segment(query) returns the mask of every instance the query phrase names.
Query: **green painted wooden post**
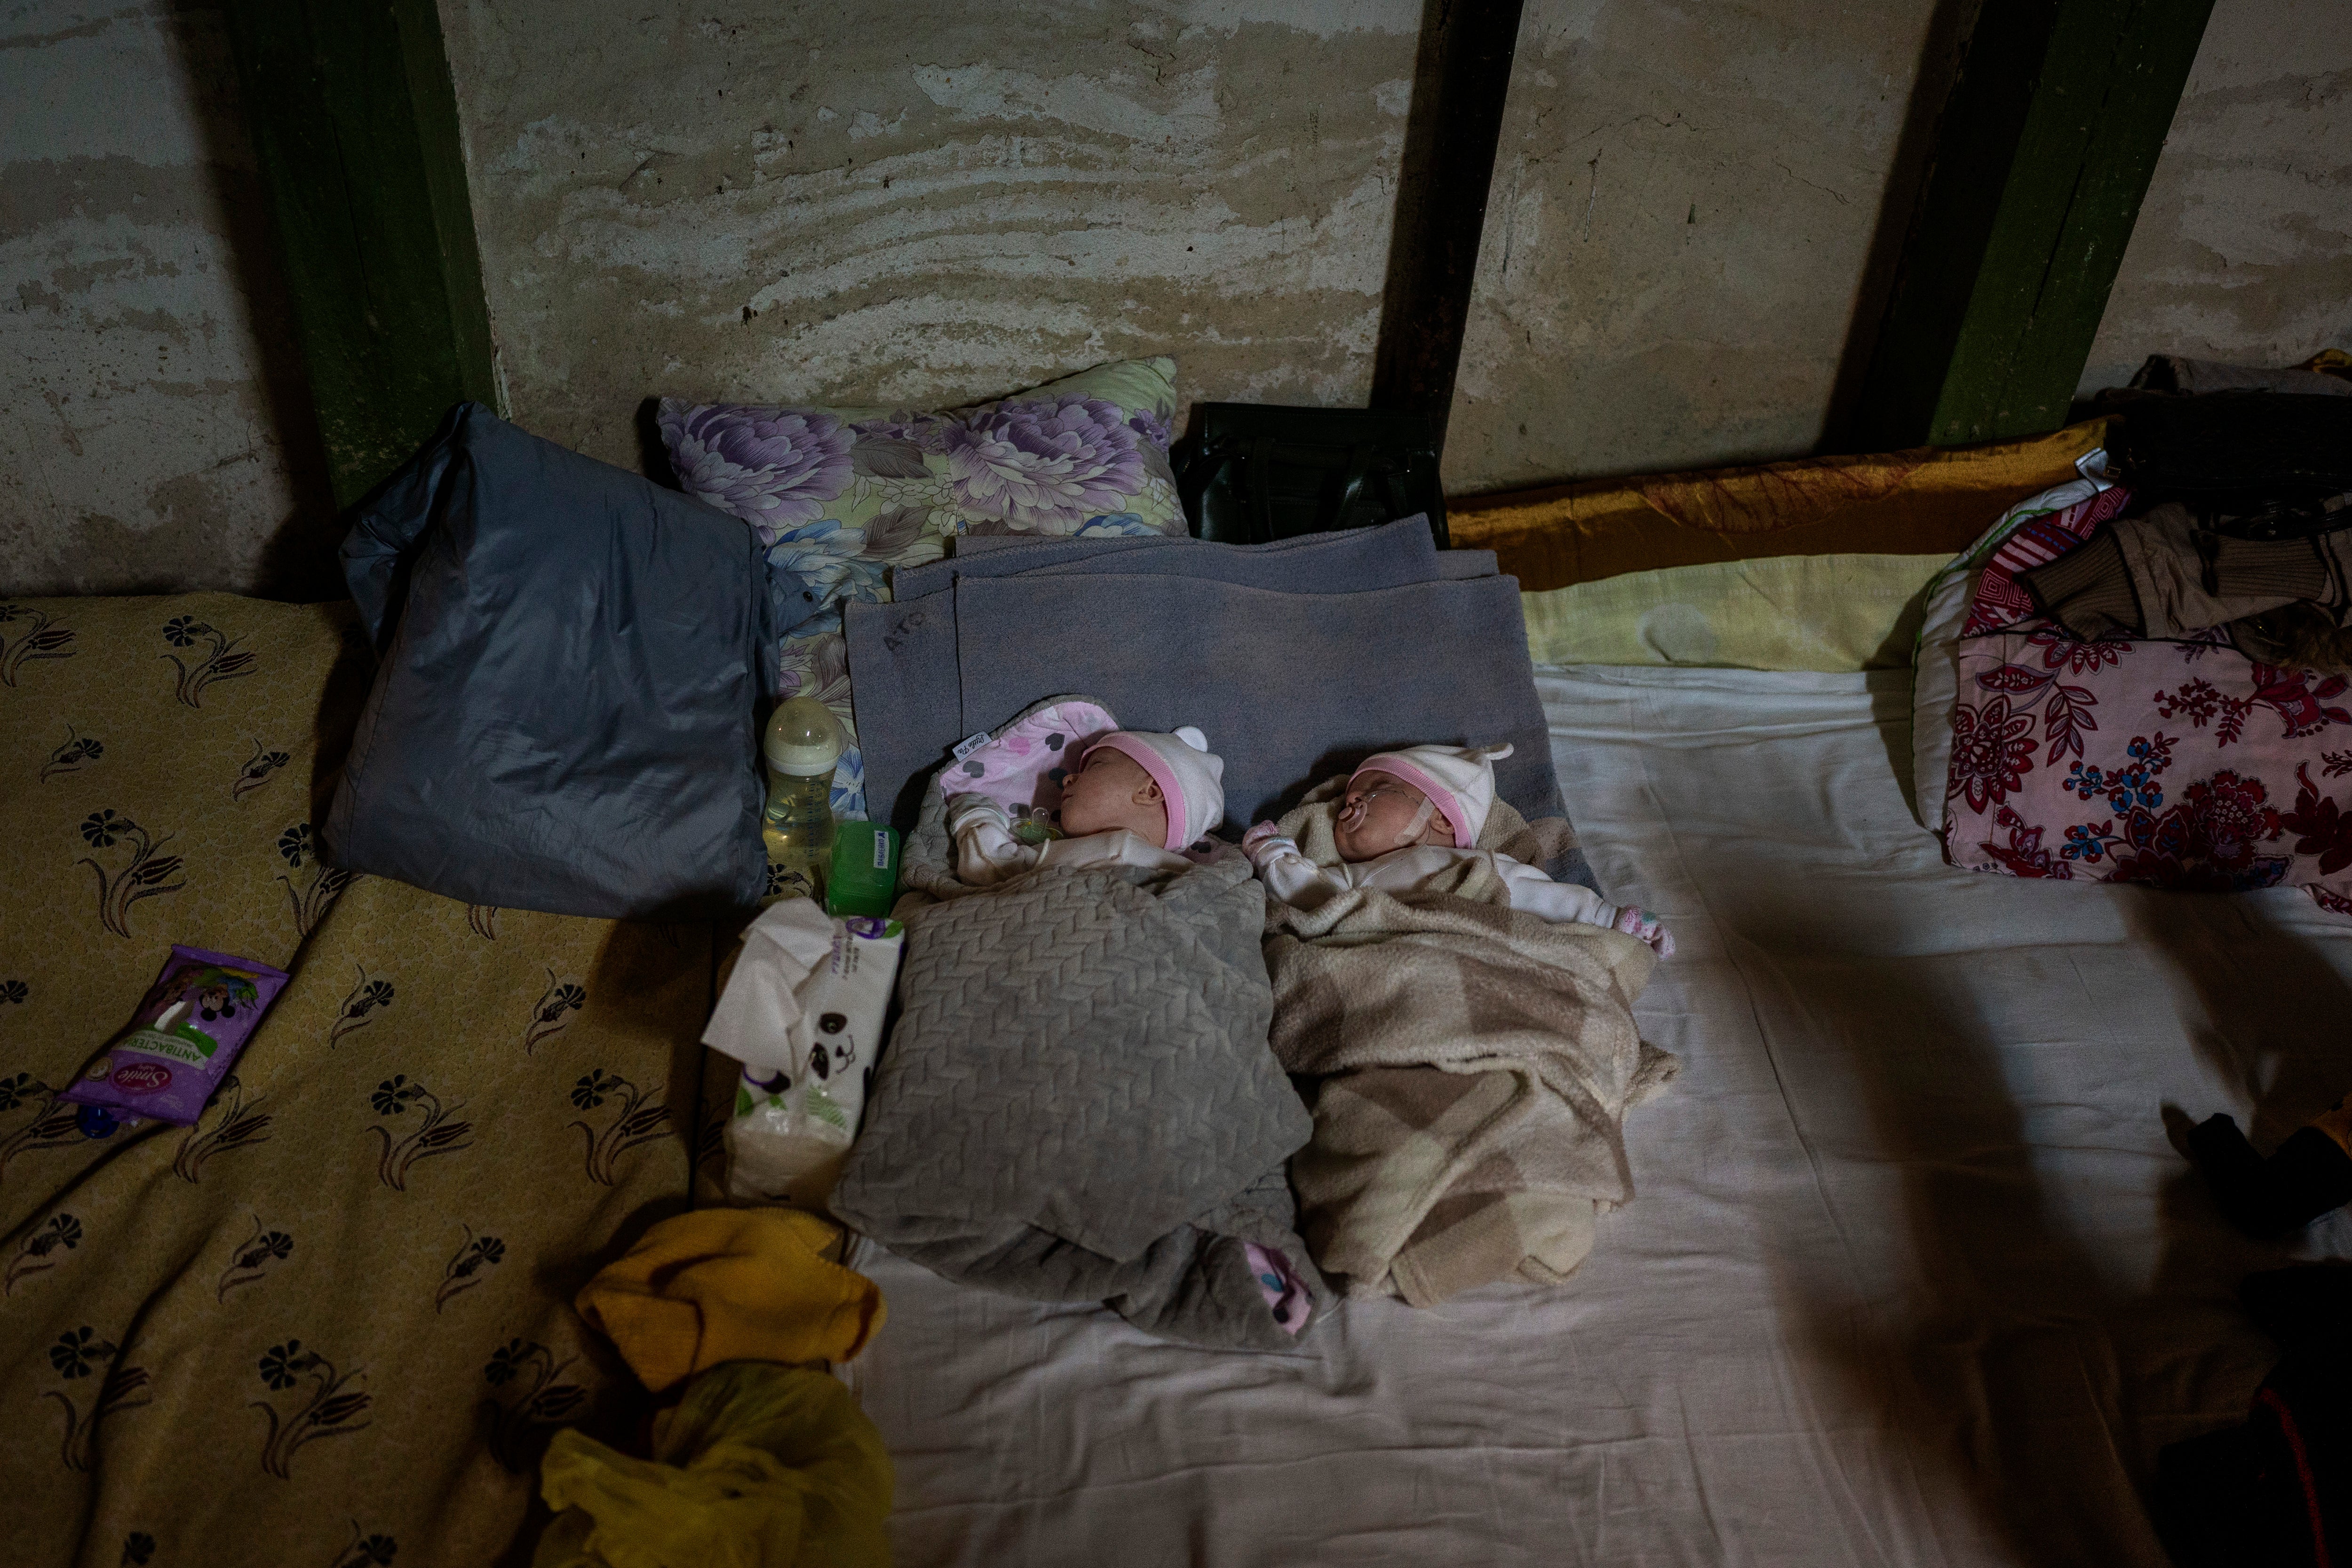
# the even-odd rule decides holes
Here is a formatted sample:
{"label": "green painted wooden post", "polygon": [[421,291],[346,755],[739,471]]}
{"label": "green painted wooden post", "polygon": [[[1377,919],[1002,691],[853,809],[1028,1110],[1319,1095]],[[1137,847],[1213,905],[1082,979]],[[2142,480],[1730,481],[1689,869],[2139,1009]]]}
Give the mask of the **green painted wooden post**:
{"label": "green painted wooden post", "polygon": [[1857,441],[1864,449],[1958,444],[2049,432],[2063,423],[2211,8],[2212,0],[1986,0],[1937,132],[1927,174],[1859,404]]}
{"label": "green painted wooden post", "polygon": [[430,435],[451,403],[469,399],[499,406],[496,370],[463,163],[455,98],[434,0],[226,0],[234,54],[338,503],[348,506],[392,471]]}

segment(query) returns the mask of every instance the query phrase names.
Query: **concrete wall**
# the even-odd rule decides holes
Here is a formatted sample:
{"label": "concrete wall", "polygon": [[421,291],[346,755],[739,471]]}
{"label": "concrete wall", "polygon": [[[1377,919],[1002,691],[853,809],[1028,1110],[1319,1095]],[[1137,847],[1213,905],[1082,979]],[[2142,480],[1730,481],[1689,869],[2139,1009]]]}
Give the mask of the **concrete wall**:
{"label": "concrete wall", "polygon": [[[533,429],[625,465],[641,459],[640,405],[654,393],[940,404],[1006,391],[1122,354],[1175,353],[1184,396],[1360,403],[1367,391],[1421,7],[1417,0],[1160,0],[1160,4],[828,6],[757,0],[721,14],[678,0],[442,0],[493,319],[517,418]],[[1801,454],[1832,425],[1875,317],[1969,0],[1887,0],[1861,13],[1829,0],[1528,0],[1454,413],[1447,477],[1456,491]],[[206,586],[296,592],[331,590],[333,522],[215,5],[200,0],[0,0],[0,592]],[[2084,382],[2110,383],[2155,349],[2281,362],[2352,338],[2352,38],[2338,0],[2220,0]]]}
{"label": "concrete wall", "polygon": [[488,301],[518,421],[609,461],[636,460],[639,403],[650,394],[940,405],[1015,389],[1112,358],[1173,352],[1185,397],[1360,403],[1367,392],[1419,18],[1418,0],[1152,0],[1139,4],[813,5],[754,0],[728,8],[652,0],[625,7],[577,0],[444,0],[443,17],[465,127]]}
{"label": "concrete wall", "polygon": [[0,5],[0,592],[36,593],[205,587],[303,596],[332,592],[331,508],[262,214],[217,8],[184,0],[19,0]]}
{"label": "concrete wall", "polygon": [[1822,0],[1762,5],[1729,0],[1528,0],[1501,142],[1447,447],[1448,489],[1476,493],[1560,477],[1633,473],[1802,455],[1824,435],[1852,331],[1876,321],[1936,110],[1950,79],[1955,7],[1930,0],[1888,0],[1865,7]]}
{"label": "concrete wall", "polygon": [[2352,348],[2352,16],[2341,0],[2218,0],[2086,367],[2083,391],[2123,383],[2149,352],[2168,352],[2273,366],[2295,362],[2326,347]]}
{"label": "concrete wall", "polygon": [[[1761,7],[1726,0],[1529,0],[1512,89],[1446,457],[1449,488],[1473,493],[1560,477],[1639,472],[1802,455],[1833,433],[1866,361],[1933,128],[1972,10],[1967,0],[1896,0],[1865,8],[1812,0]],[[2168,351],[2275,364],[2352,342],[2352,32],[2341,0],[2219,0],[2082,382],[2085,392],[2122,382],[2148,352]]]}

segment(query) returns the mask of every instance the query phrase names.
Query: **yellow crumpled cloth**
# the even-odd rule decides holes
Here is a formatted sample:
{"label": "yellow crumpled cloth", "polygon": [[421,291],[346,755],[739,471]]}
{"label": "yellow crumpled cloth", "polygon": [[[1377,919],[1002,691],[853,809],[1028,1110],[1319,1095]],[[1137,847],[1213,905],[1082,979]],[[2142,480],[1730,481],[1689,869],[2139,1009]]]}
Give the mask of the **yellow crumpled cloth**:
{"label": "yellow crumpled cloth", "polygon": [[652,1428],[654,1461],[633,1459],[571,1428],[556,1433],[541,1467],[541,1496],[557,1513],[533,1553],[533,1568],[887,1568],[891,1557],[885,1524],[891,1505],[894,1474],[880,1435],[846,1390],[826,1372],[738,1360],[704,1371],[688,1385],[678,1406],[656,1416]]}
{"label": "yellow crumpled cloth", "polygon": [[814,1214],[782,1208],[713,1208],[677,1216],[654,1226],[625,1257],[603,1270],[579,1291],[574,1304],[586,1322],[610,1337],[646,1388],[658,1393],[703,1370],[736,1359],[801,1363],[846,1361],[859,1353],[885,1320],[885,1303],[873,1281],[821,1256],[842,1236],[839,1228]]}

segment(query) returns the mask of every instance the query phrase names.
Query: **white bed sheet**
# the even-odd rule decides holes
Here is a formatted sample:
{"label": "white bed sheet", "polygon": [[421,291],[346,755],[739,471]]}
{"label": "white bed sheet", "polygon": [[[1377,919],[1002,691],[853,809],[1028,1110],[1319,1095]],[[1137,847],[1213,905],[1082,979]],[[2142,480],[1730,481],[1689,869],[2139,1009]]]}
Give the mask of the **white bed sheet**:
{"label": "white bed sheet", "polygon": [[2239,1277],[2294,1256],[2352,1255],[2352,1220],[2326,1219],[2292,1249],[2252,1245],[2230,1233],[2167,1138],[2160,1108],[2235,1112],[2267,1144],[2352,1085],[2352,929],[2291,892],[2213,899],[1955,873],[1910,819],[1895,770],[1909,756],[1907,675],[1581,668],[1541,675],[1565,793],[1603,884],[1664,915],[1681,945],[1640,1002],[1644,1036],[1683,1057],[1681,1080],[1628,1124],[1638,1198],[1604,1220],[1591,1260],[1563,1288],[1494,1287],[1430,1312],[1352,1302],[1290,1356],[1207,1354],[1152,1342],[1103,1312],[1041,1308],[952,1286],[868,1246],[858,1258],[888,1298],[888,1324],[847,1376],[898,1460],[898,1557],[908,1564],[2163,1564],[2139,1499],[2162,1444],[2237,1419],[2274,1353],[2232,1304]]}

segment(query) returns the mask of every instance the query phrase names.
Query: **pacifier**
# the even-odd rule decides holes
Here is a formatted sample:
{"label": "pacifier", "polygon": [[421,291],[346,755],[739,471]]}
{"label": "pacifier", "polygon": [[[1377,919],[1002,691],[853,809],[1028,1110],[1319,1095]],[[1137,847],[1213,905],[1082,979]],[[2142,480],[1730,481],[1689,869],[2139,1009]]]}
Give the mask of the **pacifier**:
{"label": "pacifier", "polygon": [[[1372,800],[1381,795],[1402,793],[1398,789],[1370,788],[1360,791],[1349,791],[1336,819],[1337,824],[1351,832],[1360,830],[1369,818]],[[1409,825],[1401,831],[1392,848],[1401,848],[1415,843],[1436,811],[1433,800],[1425,793],[1421,793],[1414,814]]]}

